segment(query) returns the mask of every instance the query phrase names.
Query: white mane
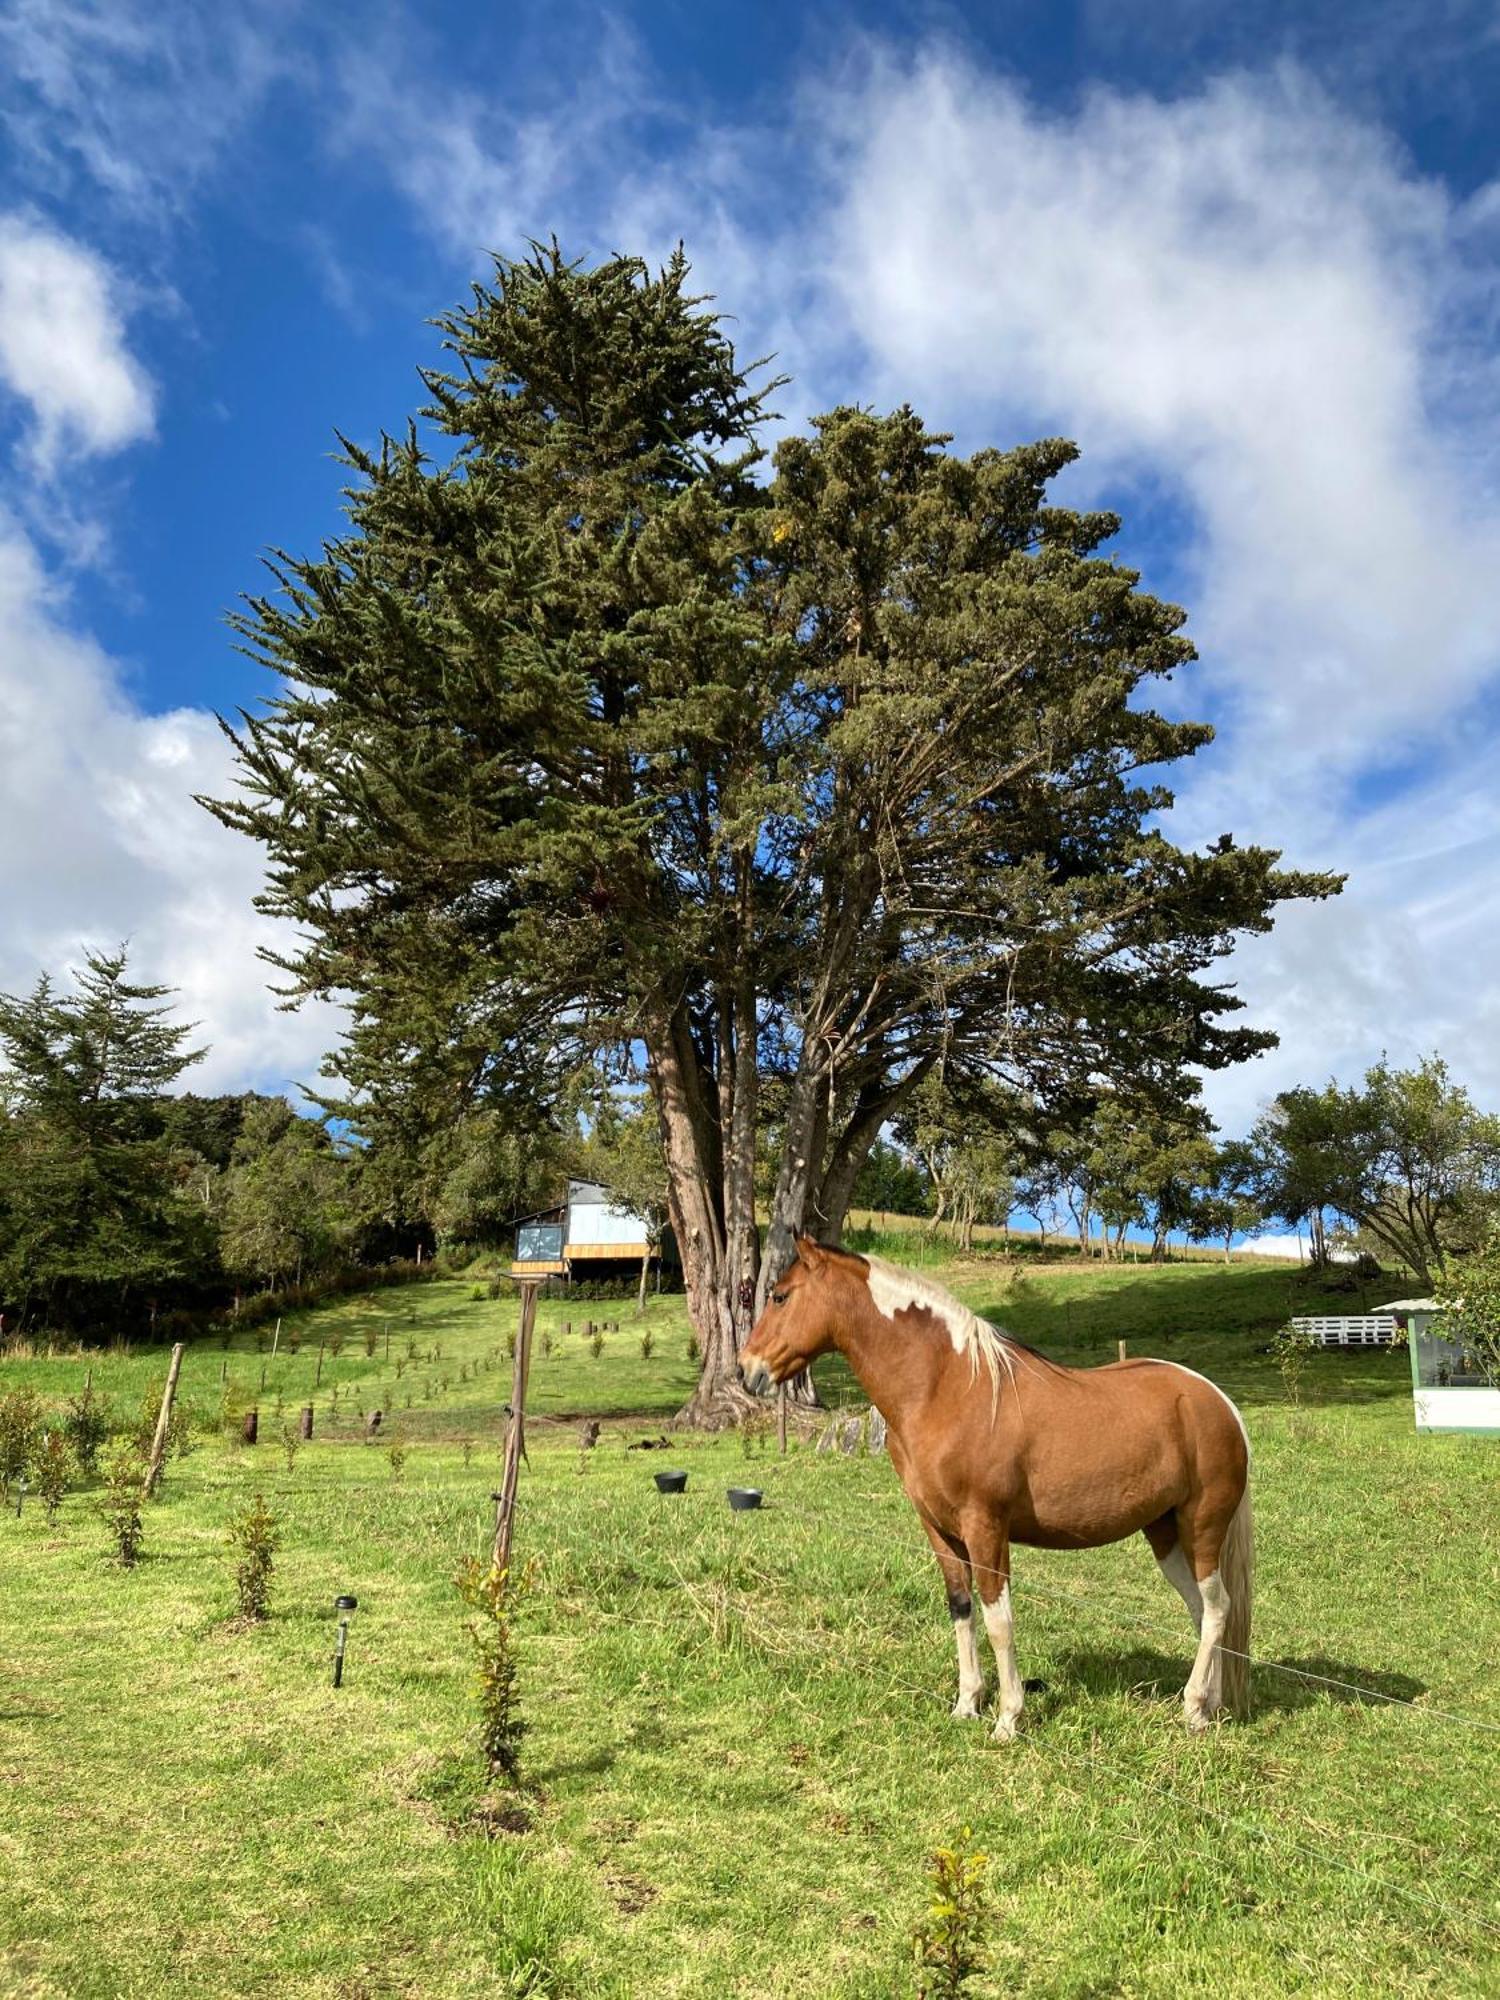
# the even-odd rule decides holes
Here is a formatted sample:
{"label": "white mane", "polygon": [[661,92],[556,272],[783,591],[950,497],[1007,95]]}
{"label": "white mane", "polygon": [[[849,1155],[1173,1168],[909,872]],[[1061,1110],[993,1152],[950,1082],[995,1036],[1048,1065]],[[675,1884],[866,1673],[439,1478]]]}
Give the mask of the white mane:
{"label": "white mane", "polygon": [[945,1328],[956,1352],[969,1358],[972,1379],[977,1379],[981,1363],[989,1374],[993,1397],[998,1396],[999,1370],[1003,1368],[1014,1387],[1015,1365],[1009,1335],[980,1317],[943,1286],[923,1274],[894,1265],[883,1258],[861,1253],[868,1267],[868,1285],[878,1311],[893,1319],[900,1311],[913,1307],[927,1309]]}

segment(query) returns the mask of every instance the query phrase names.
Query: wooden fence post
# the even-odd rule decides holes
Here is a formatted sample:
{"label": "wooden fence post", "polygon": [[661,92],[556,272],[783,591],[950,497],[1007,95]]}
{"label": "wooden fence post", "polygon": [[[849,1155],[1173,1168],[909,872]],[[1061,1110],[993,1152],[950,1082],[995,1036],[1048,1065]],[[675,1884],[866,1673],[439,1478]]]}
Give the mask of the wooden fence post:
{"label": "wooden fence post", "polygon": [[778,1387],[778,1410],[777,1417],[779,1452],[780,1456],[785,1457],[787,1453],[788,1423],[788,1385],[784,1382]]}
{"label": "wooden fence post", "polygon": [[160,1479],[167,1446],[171,1414],[184,1352],[184,1343],[177,1343],[173,1347],[153,1442],[144,1489],[146,1497],[152,1497]]}
{"label": "wooden fence post", "polygon": [[1128,1357],[1127,1350],[1127,1342],[1124,1338],[1120,1338],[1117,1342],[1117,1353],[1118,1361],[1122,1362],[1126,1361]]}
{"label": "wooden fence post", "polygon": [[531,1345],[541,1279],[523,1277],[521,1284],[520,1322],[514,1361],[512,1390],[502,1484],[496,1499],[496,1517],[492,1551],[492,1566],[504,1572],[509,1566],[519,1469],[524,1447],[524,1414]]}

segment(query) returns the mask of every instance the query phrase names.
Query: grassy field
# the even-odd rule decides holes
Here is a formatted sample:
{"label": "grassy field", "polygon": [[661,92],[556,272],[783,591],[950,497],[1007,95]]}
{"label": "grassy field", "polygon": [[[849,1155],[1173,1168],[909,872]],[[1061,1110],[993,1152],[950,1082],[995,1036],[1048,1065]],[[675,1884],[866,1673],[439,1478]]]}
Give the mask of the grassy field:
{"label": "grassy field", "polygon": [[[488,1542],[515,1307],[450,1281],[348,1301],[286,1327],[274,1361],[249,1341],[190,1350],[183,1392],[203,1423],[258,1398],[263,1441],[251,1451],[211,1434],[172,1467],[135,1572],[111,1567],[90,1494],[71,1494],[50,1530],[34,1500],[0,1515],[0,1994],[21,1996],[256,1995],[888,1996],[911,1993],[909,1932],[925,1911],[924,1856],[967,1823],[991,1857],[983,1995],[1491,1994],[1500,1991],[1500,1455],[1491,1441],[1414,1437],[1405,1355],[1314,1356],[1294,1408],[1265,1342],[1289,1308],[1358,1310],[1367,1298],[1324,1299],[1285,1270],[1185,1266],[1027,1270],[975,1262],[950,1273],[965,1297],[1066,1360],[1112,1358],[1115,1339],[1204,1368],[1242,1401],[1255,1443],[1260,1571],[1256,1656],[1398,1699],[1378,1702],[1267,1667],[1257,1671],[1255,1719],[1191,1741],[1179,1722],[1189,1629],[1143,1546],[1016,1558],[1017,1629],[1024,1673],[1042,1680],[1015,1746],[952,1719],[953,1650],[934,1565],[886,1460],[683,1435],[657,1455],[625,1449],[660,1430],[692,1380],[681,1301],[652,1301],[648,1359],[630,1304],[544,1305],[531,1402],[540,1415],[523,1481],[517,1548],[537,1563],[519,1634],[528,1786],[519,1832],[478,1832],[472,1670],[453,1571]],[[162,1353],[5,1358],[0,1389],[28,1382],[54,1402],[93,1382],[132,1409],[165,1367]],[[260,1491],[283,1523],[270,1620],[236,1626],[227,1519]],[[358,1593],[345,1687],[328,1684],[337,1592]],[[382,1446],[361,1444],[362,1412],[379,1405],[410,1445],[399,1481]],[[318,1436],[288,1467],[278,1437],[311,1398]],[[561,1323],[619,1316],[598,1360]],[[723,1488],[748,1481],[767,1491],[761,1514],[730,1515]],[[614,1413],[593,1453],[579,1453],[574,1412]],[[690,1471],[686,1496],[659,1498],[649,1475],[665,1461]],[[317,1340],[344,1333],[314,1392]]]}

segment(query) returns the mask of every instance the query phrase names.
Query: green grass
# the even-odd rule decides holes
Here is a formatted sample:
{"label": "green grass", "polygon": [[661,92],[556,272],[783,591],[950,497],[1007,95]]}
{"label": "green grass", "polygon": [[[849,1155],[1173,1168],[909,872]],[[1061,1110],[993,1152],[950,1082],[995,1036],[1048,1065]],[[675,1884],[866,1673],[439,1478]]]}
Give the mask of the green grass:
{"label": "green grass", "polygon": [[[885,1996],[909,1992],[909,1929],[925,1912],[923,1856],[967,1822],[991,1855],[987,1995],[1485,1994],[1500,1990],[1500,1737],[1437,1712],[1500,1724],[1500,1457],[1488,1440],[1415,1438],[1404,1354],[1317,1355],[1293,1410],[1265,1344],[1285,1312],[1335,1304],[1284,1271],[1185,1266],[1029,1270],[1018,1288],[996,1262],[954,1272],[964,1296],[1065,1359],[1112,1358],[1116,1339],[1206,1368],[1244,1403],[1256,1447],[1260,1571],[1256,1655],[1403,1698],[1379,1704],[1261,1670],[1254,1721],[1190,1741],[1179,1722],[1190,1632],[1141,1543],[1074,1556],[1019,1552],[1016,1610],[1023,1671],[1044,1681],[1013,1747],[952,1719],[953,1651],[935,1567],[887,1462],[679,1435],[668,1454],[627,1452],[684,1400],[692,1379],[681,1300],[652,1301],[656,1354],[644,1361],[630,1304],[543,1305],[531,1404],[566,1421],[532,1430],[516,1543],[538,1566],[519,1629],[531,1824],[491,1839],[473,1831],[472,1676],[453,1570],[488,1544],[516,1306],[447,1282],[340,1303],[303,1326],[347,1333],[315,1396],[319,1438],[288,1467],[273,1438],[308,1397],[317,1343],[265,1360],[250,1341],[189,1351],[183,1392],[205,1414],[217,1409],[223,1365],[242,1396],[269,1374],[255,1451],[212,1439],[172,1466],[136,1573],[110,1568],[89,1495],[71,1495],[51,1531],[34,1505],[0,1516],[0,1993],[40,2000],[159,1994]],[[269,1623],[236,1628],[227,1520],[260,1490],[283,1520]],[[58,1355],[0,1362],[0,1388],[28,1380],[54,1400],[77,1391],[87,1359]],[[133,1406],[165,1364],[162,1353],[93,1357],[96,1386]],[[355,1412],[392,1407],[411,1449],[399,1484]],[[329,1686],[335,1594],[358,1593],[344,1689]],[[620,1318],[597,1362],[562,1319]],[[594,1453],[579,1455],[573,1412],[616,1413]],[[731,1516],[722,1489],[749,1480],[767,1490],[760,1515]],[[688,1494],[664,1501],[649,1476],[664,1460],[690,1470]]]}

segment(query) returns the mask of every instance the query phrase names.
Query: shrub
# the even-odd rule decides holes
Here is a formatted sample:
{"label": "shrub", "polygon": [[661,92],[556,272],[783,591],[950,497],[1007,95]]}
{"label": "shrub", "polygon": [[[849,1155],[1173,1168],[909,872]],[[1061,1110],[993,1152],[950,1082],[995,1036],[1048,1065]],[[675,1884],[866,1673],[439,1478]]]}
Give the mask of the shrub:
{"label": "shrub", "polygon": [[49,1429],[43,1437],[41,1447],[36,1457],[35,1472],[36,1487],[45,1507],[46,1518],[49,1523],[54,1521],[65,1494],[75,1464],[67,1436],[60,1429]]}
{"label": "shrub", "polygon": [[545,1357],[550,1356],[553,1351],[553,1336],[550,1328],[543,1328],[539,1340],[540,1352]]}
{"label": "shrub", "polygon": [[1279,1329],[1273,1339],[1272,1350],[1276,1358],[1288,1399],[1294,1410],[1300,1405],[1300,1386],[1310,1356],[1316,1344],[1312,1335],[1287,1323]]}
{"label": "shrub", "polygon": [[284,1424],[282,1430],[282,1445],[285,1456],[288,1474],[294,1472],[295,1458],[303,1442],[299,1427],[291,1424]]}
{"label": "shrub", "polygon": [[489,1297],[487,1285],[476,1283],[471,1287],[469,1296],[472,1302],[483,1302]]}
{"label": "shrub", "polygon": [[517,1329],[510,1329],[506,1336],[506,1350],[508,1358],[514,1361],[518,1342],[518,1333]]}
{"label": "shrub", "polygon": [[689,1363],[697,1364],[701,1358],[701,1349],[696,1333],[690,1333],[687,1340],[685,1350],[685,1357]]}
{"label": "shrub", "polygon": [[114,1543],[116,1558],[123,1567],[134,1567],[139,1559],[143,1536],[142,1502],[145,1468],[140,1455],[130,1440],[122,1438],[117,1440],[101,1462],[105,1485],[98,1504]]}
{"label": "shrub", "polygon": [[952,1848],[938,1848],[928,1860],[929,1904],[927,1919],[913,1930],[916,2000],[961,2000],[969,1983],[983,1970],[981,1936],[985,1914],[984,1878],[989,1856],[973,1847],[971,1830],[965,1826]]}
{"label": "shrub", "polygon": [[326,1342],[327,1352],[335,1358],[340,1355],[345,1344],[345,1333],[340,1329],[336,1328],[327,1335]]}
{"label": "shrub", "polygon": [[604,1348],[604,1338],[601,1331],[596,1330],[589,1342],[589,1351],[596,1360],[601,1356]]}
{"label": "shrub", "polygon": [[366,1326],[363,1335],[364,1354],[372,1359],[376,1353],[379,1336],[379,1330],[373,1326]]}
{"label": "shrub", "polygon": [[399,1483],[403,1476],[406,1459],[408,1455],[408,1447],[399,1436],[393,1434],[386,1448],[386,1455],[390,1466],[391,1478],[394,1483]]}
{"label": "shrub", "polygon": [[641,1334],[640,1341],[640,1350],[643,1360],[650,1360],[654,1349],[654,1333],[648,1329]]}
{"label": "shrub", "polygon": [[8,1496],[12,1484],[25,1475],[40,1445],[42,1426],[41,1404],[35,1390],[17,1388],[0,1397],[0,1497]]}
{"label": "shrub", "polygon": [[231,1520],[227,1536],[230,1546],[240,1552],[235,1574],[239,1617],[248,1621],[260,1621],[268,1615],[270,1582],[279,1535],[278,1519],[266,1506],[263,1496],[257,1494],[251,1507]]}
{"label": "shrub", "polygon": [[520,1776],[519,1747],[527,1725],[519,1714],[520,1702],[510,1614],[518,1592],[509,1587],[509,1572],[471,1557],[459,1571],[455,1582],[463,1600],[475,1614],[467,1628],[476,1653],[480,1751],[490,1777],[515,1785]]}

